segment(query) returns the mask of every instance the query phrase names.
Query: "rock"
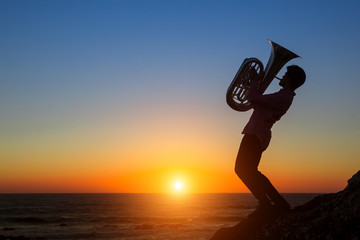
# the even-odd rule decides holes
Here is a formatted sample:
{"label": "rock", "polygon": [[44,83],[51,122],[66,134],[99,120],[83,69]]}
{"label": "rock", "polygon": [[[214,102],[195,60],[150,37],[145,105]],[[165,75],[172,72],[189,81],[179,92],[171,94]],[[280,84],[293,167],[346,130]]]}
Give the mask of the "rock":
{"label": "rock", "polygon": [[223,228],[218,230],[210,240],[292,240],[306,240],[319,239],[336,240],[340,239],[349,240],[353,240],[360,239],[360,170],[349,181],[347,186],[344,190],[337,193],[321,195],[306,203],[288,212],[284,213],[275,212],[250,214],[247,218],[231,228]]}

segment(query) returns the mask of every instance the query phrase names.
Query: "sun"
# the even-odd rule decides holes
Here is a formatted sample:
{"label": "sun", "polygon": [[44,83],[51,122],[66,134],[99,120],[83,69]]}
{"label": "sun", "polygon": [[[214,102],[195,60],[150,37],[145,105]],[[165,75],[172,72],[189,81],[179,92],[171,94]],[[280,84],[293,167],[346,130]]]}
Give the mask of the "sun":
{"label": "sun", "polygon": [[184,182],[181,180],[177,180],[173,182],[172,186],[173,192],[178,193],[183,193],[185,191],[184,187],[185,189]]}
{"label": "sun", "polygon": [[190,184],[188,177],[184,174],[174,174],[168,179],[167,184],[167,188],[168,192],[179,196],[180,195],[184,195],[188,193],[189,193],[189,188]]}
{"label": "sun", "polygon": [[176,181],[174,184],[174,189],[178,191],[182,190],[183,188],[183,183],[180,181]]}

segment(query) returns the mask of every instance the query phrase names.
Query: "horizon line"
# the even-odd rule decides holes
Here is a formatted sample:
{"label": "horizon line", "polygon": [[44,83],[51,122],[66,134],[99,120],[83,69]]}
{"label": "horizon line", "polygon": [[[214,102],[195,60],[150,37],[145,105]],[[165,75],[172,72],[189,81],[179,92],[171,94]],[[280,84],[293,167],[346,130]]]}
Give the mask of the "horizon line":
{"label": "horizon line", "polygon": [[[174,193],[159,192],[4,192],[0,192],[0,195],[4,195],[17,194],[21,195],[30,194],[59,194],[149,194],[170,195],[174,195]],[[253,194],[249,192],[194,192],[192,193],[185,193],[177,194],[175,193],[177,195],[186,195],[205,194],[251,194],[249,195]],[[280,192],[280,194],[327,194],[334,193],[336,192]]]}

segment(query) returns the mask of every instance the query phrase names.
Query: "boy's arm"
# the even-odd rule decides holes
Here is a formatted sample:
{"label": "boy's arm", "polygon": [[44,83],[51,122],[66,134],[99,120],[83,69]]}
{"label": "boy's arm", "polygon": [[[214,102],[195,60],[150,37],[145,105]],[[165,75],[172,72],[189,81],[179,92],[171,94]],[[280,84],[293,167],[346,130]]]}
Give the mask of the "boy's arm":
{"label": "boy's arm", "polygon": [[251,84],[249,91],[248,100],[254,107],[254,108],[258,107],[267,108],[271,108],[276,106],[279,104],[281,104],[281,99],[277,93],[263,95],[258,92],[259,86],[259,82],[255,81],[254,80]]}

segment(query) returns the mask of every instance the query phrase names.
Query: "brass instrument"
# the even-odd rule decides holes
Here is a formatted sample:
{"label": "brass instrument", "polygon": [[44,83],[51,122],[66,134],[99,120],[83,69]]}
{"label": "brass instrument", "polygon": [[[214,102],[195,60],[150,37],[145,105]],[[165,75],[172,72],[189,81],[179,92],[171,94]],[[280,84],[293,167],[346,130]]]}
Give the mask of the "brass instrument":
{"label": "brass instrument", "polygon": [[251,103],[247,99],[249,92],[250,85],[252,81],[259,81],[259,93],[263,94],[274,78],[277,78],[276,75],[286,63],[292,59],[300,57],[298,55],[279,45],[269,40],[272,47],[272,51],[267,64],[265,70],[261,61],[256,58],[246,58],[243,62],[235,76],[232,82],[228,88],[226,95],[226,101],[229,106],[233,109],[237,111],[246,111],[252,108]]}

